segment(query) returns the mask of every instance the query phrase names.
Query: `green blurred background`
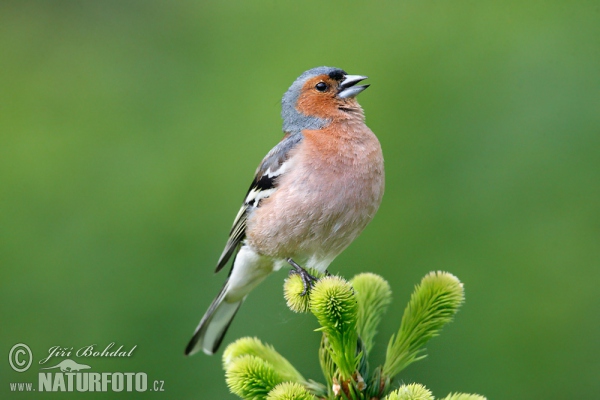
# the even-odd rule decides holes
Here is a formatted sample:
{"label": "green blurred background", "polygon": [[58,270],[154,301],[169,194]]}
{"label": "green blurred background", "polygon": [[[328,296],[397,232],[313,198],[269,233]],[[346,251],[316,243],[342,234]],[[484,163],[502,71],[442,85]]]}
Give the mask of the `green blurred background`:
{"label": "green blurred background", "polygon": [[[28,343],[34,354],[34,367],[20,375],[0,361],[0,398],[36,398],[35,394],[10,394],[8,382],[37,382],[38,363],[51,346],[138,345],[131,359],[86,359],[94,371],[147,372],[149,380],[164,380],[165,393],[79,394],[76,398],[232,398],[225,385],[220,355],[183,357],[183,349],[203,313],[227,275],[212,275],[232,222],[259,161],[281,137],[280,97],[302,71],[320,65],[341,67],[350,73],[368,75],[371,88],[359,96],[369,125],[381,141],[386,161],[387,189],[380,211],[361,237],[329,267],[349,278],[364,270],[384,275],[394,289],[394,301],[380,330],[374,362],[381,361],[389,336],[397,330],[402,311],[415,284],[430,270],[449,270],[465,283],[467,301],[454,322],[428,344],[428,358],[402,372],[401,382],[422,382],[439,397],[453,391],[479,392],[493,399],[588,399],[600,397],[600,5],[596,1],[460,1],[344,2],[56,1],[50,2],[0,1],[0,352],[4,361],[14,343]],[[292,314],[285,306],[281,287],[286,272],[279,272],[248,298],[224,342],[254,334],[274,346],[310,378],[321,379],[316,353],[319,337],[313,316]],[[69,396],[44,393],[46,399]]]}

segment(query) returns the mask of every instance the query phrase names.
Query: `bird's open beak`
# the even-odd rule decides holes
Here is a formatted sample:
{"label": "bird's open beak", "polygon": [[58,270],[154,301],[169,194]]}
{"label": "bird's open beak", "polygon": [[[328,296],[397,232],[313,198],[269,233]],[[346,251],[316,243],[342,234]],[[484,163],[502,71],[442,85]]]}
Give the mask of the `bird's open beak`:
{"label": "bird's open beak", "polygon": [[345,75],[344,79],[340,85],[340,90],[338,93],[338,97],[343,98],[353,98],[370,86],[371,85],[360,85],[356,86],[356,84],[368,78],[367,76],[353,75]]}

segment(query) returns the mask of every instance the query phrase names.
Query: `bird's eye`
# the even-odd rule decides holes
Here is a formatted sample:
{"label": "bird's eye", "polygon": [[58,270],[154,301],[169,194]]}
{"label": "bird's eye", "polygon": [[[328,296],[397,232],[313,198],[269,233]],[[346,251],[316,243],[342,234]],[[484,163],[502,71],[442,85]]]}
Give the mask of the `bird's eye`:
{"label": "bird's eye", "polygon": [[327,89],[327,84],[323,82],[318,82],[315,87],[318,91],[323,92],[325,92]]}

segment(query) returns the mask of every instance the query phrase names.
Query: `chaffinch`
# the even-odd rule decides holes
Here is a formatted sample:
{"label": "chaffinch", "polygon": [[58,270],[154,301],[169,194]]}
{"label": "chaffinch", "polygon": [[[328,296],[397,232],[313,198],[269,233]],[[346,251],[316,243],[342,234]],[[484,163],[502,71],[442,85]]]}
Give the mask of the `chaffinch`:
{"label": "chaffinch", "polygon": [[216,352],[233,318],[248,294],[272,272],[288,264],[303,277],[306,289],[313,278],[299,265],[325,272],[330,264],[362,231],[378,210],[384,191],[384,168],[382,152],[378,139],[364,123],[364,112],[355,97],[370,85],[356,85],[368,77],[349,74],[338,68],[318,67],[307,71],[298,77],[282,97],[282,112],[284,137],[265,157],[260,164],[240,210],[236,217],[224,250],[217,264],[216,271],[221,270],[233,255],[232,268],[222,289],[201,320],[185,351],[186,356],[201,350],[208,354]]}

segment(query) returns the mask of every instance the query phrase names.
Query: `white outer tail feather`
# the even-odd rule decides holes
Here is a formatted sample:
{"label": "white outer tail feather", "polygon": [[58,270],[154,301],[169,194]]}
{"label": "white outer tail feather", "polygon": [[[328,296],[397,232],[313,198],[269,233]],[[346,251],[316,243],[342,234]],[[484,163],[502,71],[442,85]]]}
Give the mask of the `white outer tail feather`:
{"label": "white outer tail feather", "polygon": [[200,322],[194,334],[185,351],[185,355],[192,355],[198,352],[202,349],[206,354],[211,355],[217,350],[238,309],[241,305],[245,298],[233,303],[229,303],[224,300],[228,285],[226,284],[213,302]]}
{"label": "white outer tail feather", "polygon": [[236,256],[227,281],[219,294],[212,303],[201,320],[192,338],[186,348],[185,355],[192,355],[202,350],[210,356],[216,352],[237,311],[251,290],[263,281],[273,270],[277,270],[283,264],[274,263],[271,259],[258,255],[249,245],[242,245]]}

